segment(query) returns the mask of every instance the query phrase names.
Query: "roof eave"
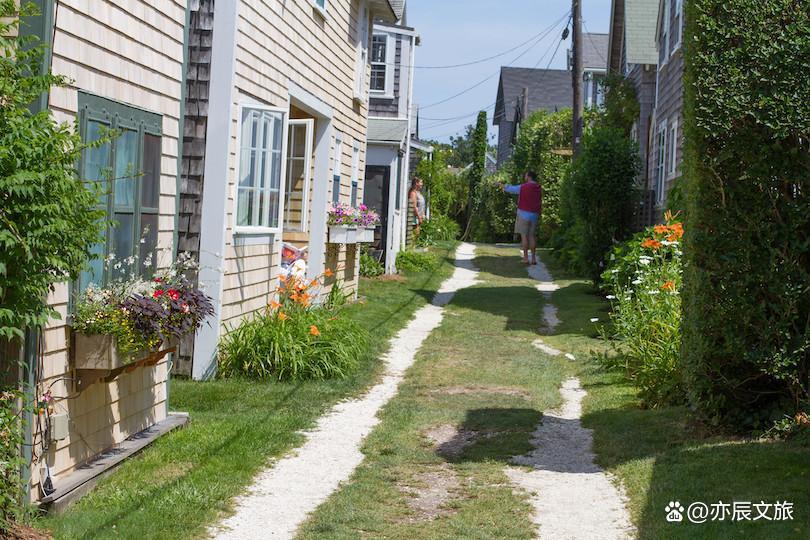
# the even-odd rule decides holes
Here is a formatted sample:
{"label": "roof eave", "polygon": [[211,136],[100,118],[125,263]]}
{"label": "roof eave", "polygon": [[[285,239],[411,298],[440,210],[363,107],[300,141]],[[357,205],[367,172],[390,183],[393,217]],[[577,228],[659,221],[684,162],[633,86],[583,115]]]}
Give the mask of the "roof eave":
{"label": "roof eave", "polygon": [[369,8],[373,17],[382,21],[392,23],[396,23],[400,17],[389,0],[369,0]]}

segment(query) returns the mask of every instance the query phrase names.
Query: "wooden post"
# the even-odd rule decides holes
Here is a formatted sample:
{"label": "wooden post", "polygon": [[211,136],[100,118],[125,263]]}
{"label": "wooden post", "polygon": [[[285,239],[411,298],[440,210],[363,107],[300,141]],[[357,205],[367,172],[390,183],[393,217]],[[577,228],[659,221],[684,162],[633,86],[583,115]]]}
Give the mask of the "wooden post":
{"label": "wooden post", "polygon": [[581,0],[572,0],[572,10],[573,26],[572,31],[573,53],[573,67],[572,71],[573,95],[573,149],[575,157],[578,153],[581,140],[582,132],[583,101],[582,96],[583,73],[582,56],[582,25]]}

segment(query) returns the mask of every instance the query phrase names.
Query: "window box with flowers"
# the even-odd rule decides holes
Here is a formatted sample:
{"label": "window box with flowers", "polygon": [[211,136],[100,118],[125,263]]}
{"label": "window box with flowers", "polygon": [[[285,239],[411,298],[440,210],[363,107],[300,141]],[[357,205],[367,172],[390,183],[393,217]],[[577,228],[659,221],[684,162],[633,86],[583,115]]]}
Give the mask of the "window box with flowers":
{"label": "window box with flowers", "polygon": [[328,209],[329,242],[333,244],[349,244],[373,242],[374,238],[374,229],[380,222],[380,217],[375,211],[363,204],[356,208],[346,204],[335,203]]}
{"label": "window box with flowers", "polygon": [[109,382],[122,373],[139,367],[155,365],[170,352],[174,352],[176,343],[184,336],[195,332],[214,311],[211,299],[187,280],[183,273],[193,265],[186,259],[182,259],[169,269],[159,272],[150,280],[134,277],[124,281],[116,281],[103,288],[91,285],[82,294],[77,302],[72,320],[73,357],[77,389],[81,390],[94,382],[102,379]]}

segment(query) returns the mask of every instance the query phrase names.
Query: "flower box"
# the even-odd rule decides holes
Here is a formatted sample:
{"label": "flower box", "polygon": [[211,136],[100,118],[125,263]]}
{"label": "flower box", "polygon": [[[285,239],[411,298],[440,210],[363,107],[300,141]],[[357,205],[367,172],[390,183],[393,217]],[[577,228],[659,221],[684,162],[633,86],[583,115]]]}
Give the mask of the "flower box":
{"label": "flower box", "polygon": [[375,228],[359,228],[357,234],[357,243],[374,243],[374,236]]}
{"label": "flower box", "polygon": [[109,335],[89,335],[73,332],[74,352],[73,356],[76,373],[75,382],[79,391],[102,379],[106,382],[110,382],[123,373],[132,371],[140,367],[154,366],[168,354],[176,350],[176,344],[165,342],[155,350],[140,351],[128,354],[119,353],[117,346],[116,337]]}
{"label": "flower box", "polygon": [[336,244],[353,244],[357,243],[357,228],[338,225],[329,225],[329,243]]}

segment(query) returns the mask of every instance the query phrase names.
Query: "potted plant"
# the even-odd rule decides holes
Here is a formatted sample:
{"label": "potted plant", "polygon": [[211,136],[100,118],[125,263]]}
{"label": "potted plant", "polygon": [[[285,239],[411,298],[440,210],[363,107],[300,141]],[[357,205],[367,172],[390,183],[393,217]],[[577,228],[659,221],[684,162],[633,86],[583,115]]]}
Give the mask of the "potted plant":
{"label": "potted plant", "polygon": [[173,349],[175,343],[184,336],[195,332],[214,311],[211,299],[187,280],[183,273],[194,265],[184,256],[169,269],[159,272],[149,281],[138,277],[115,282],[104,288],[91,286],[79,297],[72,320],[74,351],[74,367],[78,370],[113,371],[143,360],[156,361]]}
{"label": "potted plant", "polygon": [[380,223],[380,217],[378,213],[367,206],[368,205],[363,204],[359,208],[359,222],[360,228],[358,231],[358,237],[357,241],[360,243],[370,243],[374,241],[374,230]]}

